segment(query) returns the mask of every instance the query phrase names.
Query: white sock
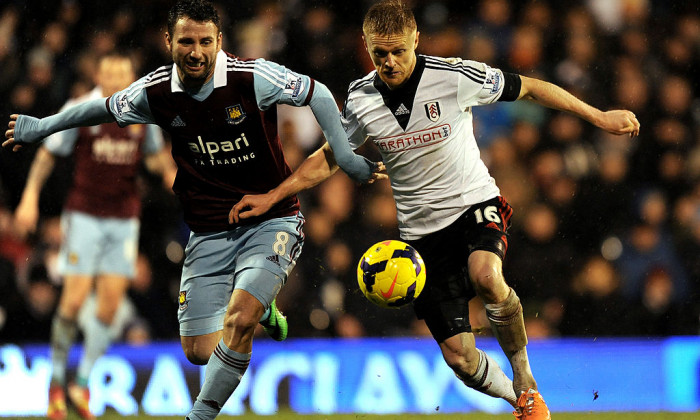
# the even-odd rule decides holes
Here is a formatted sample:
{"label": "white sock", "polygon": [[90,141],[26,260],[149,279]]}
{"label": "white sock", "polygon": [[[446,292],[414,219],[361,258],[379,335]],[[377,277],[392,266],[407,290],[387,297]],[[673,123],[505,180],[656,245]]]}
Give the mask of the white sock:
{"label": "white sock", "polygon": [[517,399],[513,387],[512,382],[504,373],[496,361],[483,351],[477,348],[480,356],[476,373],[471,377],[467,378],[459,377],[467,386],[492,397],[502,398],[515,407]]}

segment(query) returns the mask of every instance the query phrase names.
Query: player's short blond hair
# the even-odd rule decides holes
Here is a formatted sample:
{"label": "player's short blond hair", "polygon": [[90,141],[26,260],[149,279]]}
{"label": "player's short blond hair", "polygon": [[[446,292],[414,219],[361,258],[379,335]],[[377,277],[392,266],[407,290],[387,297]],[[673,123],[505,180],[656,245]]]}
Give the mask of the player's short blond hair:
{"label": "player's short blond hair", "polygon": [[373,34],[386,35],[402,34],[415,31],[417,27],[416,21],[412,10],[400,0],[385,0],[373,5],[366,14],[363,23],[363,31],[365,35]]}

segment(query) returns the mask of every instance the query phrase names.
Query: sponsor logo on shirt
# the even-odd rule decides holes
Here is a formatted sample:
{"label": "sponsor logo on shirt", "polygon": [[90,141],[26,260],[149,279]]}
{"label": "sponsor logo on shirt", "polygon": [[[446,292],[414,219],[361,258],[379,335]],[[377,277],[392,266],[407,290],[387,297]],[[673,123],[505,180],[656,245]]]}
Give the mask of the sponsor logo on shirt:
{"label": "sponsor logo on shirt", "polygon": [[246,117],[246,114],[243,108],[240,104],[235,104],[237,105],[230,106],[226,108],[227,119],[226,119],[229,124],[234,125],[240,124]]}
{"label": "sponsor logo on shirt", "polygon": [[424,105],[424,107],[426,112],[426,116],[433,122],[437,122],[440,117],[441,113],[439,102],[435,101],[433,102],[429,102]]}
{"label": "sponsor logo on shirt", "polygon": [[137,160],[139,145],[139,141],[135,139],[113,138],[108,135],[96,138],[92,145],[92,157],[94,161],[101,163],[112,165],[128,165],[133,164]]}
{"label": "sponsor logo on shirt", "polygon": [[381,151],[390,153],[395,152],[399,152],[434,145],[446,140],[451,134],[451,127],[448,123],[439,126],[427,129],[392,137],[375,139],[374,142]]}
{"label": "sponsor logo on shirt", "polygon": [[234,140],[218,141],[204,141],[201,136],[197,136],[197,142],[189,142],[188,147],[194,156],[194,163],[203,166],[212,166],[229,165],[241,163],[255,159],[255,153],[250,150],[251,146],[244,132],[242,135]]}

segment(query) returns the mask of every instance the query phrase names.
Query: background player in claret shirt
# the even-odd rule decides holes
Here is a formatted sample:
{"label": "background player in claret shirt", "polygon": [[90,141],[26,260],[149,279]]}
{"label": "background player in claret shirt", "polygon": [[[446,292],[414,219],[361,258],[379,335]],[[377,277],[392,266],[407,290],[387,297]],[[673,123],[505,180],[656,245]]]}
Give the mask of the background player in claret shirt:
{"label": "background player in claret shirt", "polygon": [[[89,128],[75,128],[52,135],[38,151],[34,161],[20,202],[15,213],[16,227],[23,233],[35,232],[39,216],[39,199],[42,188],[54,166],[56,156],[74,155],[73,184],[68,196],[62,216],[63,240],[59,256],[59,270],[64,282],[58,309],[54,317],[50,342],[51,346],[52,372],[49,399],[48,417],[53,420],[65,419],[67,414],[65,396],[67,354],[76,337],[78,313],[94,285],[98,304],[96,317],[91,318],[84,332],[85,342],[75,381],[68,388],[68,395],[81,416],[86,419],[94,418],[88,408],[89,396],[87,385],[89,374],[95,362],[106,350],[110,341],[109,327],[128,287],[129,280],[134,278],[138,249],[140,198],[137,188],[137,177],[142,159],[150,170],[163,176],[165,185],[170,189],[175,173],[175,166],[163,145],[162,133],[156,125],[138,125],[122,128],[114,122]],[[85,96],[68,102],[66,108],[81,102],[110,95],[126,87],[137,78],[129,56],[113,53],[100,59],[96,76],[96,87]]]}
{"label": "background player in claret shirt", "polygon": [[[389,0],[373,5],[365,17],[363,27],[364,43],[376,70],[351,84],[343,113],[344,127],[354,149],[370,139],[380,151],[390,179],[396,204],[401,237],[412,244],[424,258],[428,274],[426,286],[414,305],[417,316],[425,320],[447,363],[466,385],[486,394],[504,399],[515,407],[514,416],[523,419],[550,419],[550,413],[539,392],[529,364],[526,348],[527,340],[520,301],[514,290],[507,285],[502,273],[502,262],[507,250],[507,233],[512,212],[481,159],[473,131],[471,107],[500,101],[529,100],[551,108],[570,112],[611,133],[638,136],[640,125],[633,113],[621,110],[603,112],[579,100],[559,87],[546,82],[494,69],[483,63],[467,60],[416,55],[420,35],[411,10],[398,0]],[[277,188],[262,196],[247,196],[232,209],[231,219],[238,220],[263,214],[274,202],[320,182],[335,169],[324,153],[315,153],[308,158],[292,176]],[[512,383],[494,360],[476,346],[469,322],[468,301],[477,294],[483,300],[491,327],[515,374]]]}
{"label": "background player in claret shirt", "polygon": [[274,300],[296,262],[303,244],[303,219],[296,196],[286,197],[264,215],[230,225],[228,215],[234,204],[248,193],[266,193],[293,173],[285,161],[277,131],[276,105],[310,106],[334,152],[334,157],[354,180],[368,182],[378,178],[377,165],[353,153],[343,130],[334,98],[323,84],[272,62],[238,58],[222,51],[222,37],[218,14],[211,4],[202,0],[182,0],[169,10],[165,42],[175,65],[161,67],[109,98],[90,101],[43,119],[20,115],[12,115],[3,145],[15,149],[25,143],[32,143],[54,132],[77,126],[85,126],[117,121],[122,126],[138,123],[155,123],[168,132],[172,139],[172,153],[178,169],[173,189],[181,200],[185,220],[192,231],[187,247],[181,281],[178,316],[183,350],[190,362],[207,365],[203,387],[188,417],[193,420],[214,418],[237,386],[249,363],[255,326],[260,321],[272,337],[281,341],[287,334],[286,322],[274,305]]}

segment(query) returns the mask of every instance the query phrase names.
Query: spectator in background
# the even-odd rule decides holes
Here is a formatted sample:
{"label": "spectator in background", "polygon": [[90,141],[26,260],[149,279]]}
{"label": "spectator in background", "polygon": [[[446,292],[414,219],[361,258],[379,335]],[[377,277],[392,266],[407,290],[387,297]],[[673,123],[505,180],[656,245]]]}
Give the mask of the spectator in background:
{"label": "spectator in background", "polygon": [[562,335],[569,336],[602,336],[633,335],[635,323],[632,305],[619,294],[620,277],[613,265],[599,256],[590,256],[575,277],[564,301],[562,318],[558,328]]}
{"label": "spectator in background", "polygon": [[672,277],[668,271],[662,267],[653,267],[646,272],[640,298],[632,303],[635,310],[631,315],[636,327],[632,329],[634,335],[645,336],[665,336],[674,335],[697,334],[697,328],[693,328],[693,322],[697,320],[697,313],[693,312],[692,302],[686,302],[674,303],[673,299],[674,293],[674,283]]}
{"label": "spectator in background", "polygon": [[638,205],[639,221],[630,228],[623,238],[623,245],[622,252],[615,264],[621,276],[621,291],[624,297],[631,301],[639,299],[642,293],[645,278],[653,268],[662,268],[668,272],[674,284],[672,298],[674,302],[681,303],[688,299],[688,282],[686,272],[671,239],[671,232],[667,223],[668,213],[668,206],[665,195],[658,191],[650,191],[642,196]]}

